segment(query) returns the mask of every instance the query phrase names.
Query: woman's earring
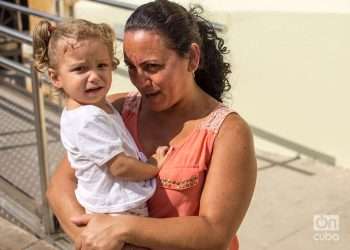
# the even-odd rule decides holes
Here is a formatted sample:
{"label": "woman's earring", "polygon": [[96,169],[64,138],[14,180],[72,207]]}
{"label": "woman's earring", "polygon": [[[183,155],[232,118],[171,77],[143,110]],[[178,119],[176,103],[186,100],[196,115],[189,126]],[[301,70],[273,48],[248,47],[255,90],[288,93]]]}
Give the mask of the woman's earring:
{"label": "woman's earring", "polygon": [[195,78],[195,70],[193,70],[192,73],[193,78]]}

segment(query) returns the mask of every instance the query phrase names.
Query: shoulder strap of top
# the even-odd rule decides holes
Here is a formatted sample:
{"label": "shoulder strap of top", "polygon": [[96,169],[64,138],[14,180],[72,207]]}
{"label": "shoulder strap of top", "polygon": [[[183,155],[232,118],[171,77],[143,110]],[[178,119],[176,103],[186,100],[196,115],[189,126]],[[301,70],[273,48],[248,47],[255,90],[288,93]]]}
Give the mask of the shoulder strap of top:
{"label": "shoulder strap of top", "polygon": [[221,125],[226,117],[231,113],[236,113],[235,111],[228,107],[220,103],[216,109],[210,113],[206,119],[201,123],[200,128],[210,130],[216,133],[218,132]]}
{"label": "shoulder strap of top", "polygon": [[140,96],[139,92],[129,92],[127,96],[125,98],[124,105],[123,103],[122,113],[128,112],[137,113],[139,108],[139,106],[141,102],[141,94]]}

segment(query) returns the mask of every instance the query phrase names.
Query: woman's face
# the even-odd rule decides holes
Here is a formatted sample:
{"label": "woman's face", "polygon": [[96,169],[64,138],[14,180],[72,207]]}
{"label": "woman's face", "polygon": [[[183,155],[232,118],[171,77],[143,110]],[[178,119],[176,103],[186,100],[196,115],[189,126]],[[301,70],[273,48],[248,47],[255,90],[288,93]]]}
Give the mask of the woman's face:
{"label": "woman's face", "polygon": [[129,71],[130,79],[143,96],[143,99],[153,111],[163,111],[170,108],[182,100],[190,91],[191,87],[194,83],[189,65],[189,59],[185,57],[181,57],[173,50],[168,48],[164,38],[158,33],[154,31],[137,30],[135,31],[126,31],[124,39],[124,59]]}

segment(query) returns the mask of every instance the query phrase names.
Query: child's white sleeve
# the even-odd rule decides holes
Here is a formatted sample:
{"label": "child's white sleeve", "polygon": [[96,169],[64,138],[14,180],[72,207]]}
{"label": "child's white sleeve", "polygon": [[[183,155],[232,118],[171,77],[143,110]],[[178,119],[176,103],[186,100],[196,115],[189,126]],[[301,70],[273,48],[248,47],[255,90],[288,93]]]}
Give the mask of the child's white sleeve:
{"label": "child's white sleeve", "polygon": [[98,115],[86,120],[84,124],[77,132],[77,139],[76,143],[82,155],[99,166],[101,166],[107,162],[119,153],[124,152],[123,145],[120,135],[120,133],[114,123],[114,121],[107,116],[103,115]]}

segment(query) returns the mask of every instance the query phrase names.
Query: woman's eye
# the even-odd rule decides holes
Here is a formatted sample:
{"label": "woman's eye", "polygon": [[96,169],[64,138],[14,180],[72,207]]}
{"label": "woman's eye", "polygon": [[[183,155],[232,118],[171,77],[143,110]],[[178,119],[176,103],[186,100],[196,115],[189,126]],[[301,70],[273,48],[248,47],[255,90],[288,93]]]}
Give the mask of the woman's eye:
{"label": "woman's eye", "polygon": [[161,65],[157,64],[147,64],[145,68],[145,70],[150,72],[153,73],[157,72],[161,67]]}
{"label": "woman's eye", "polygon": [[130,64],[125,63],[127,64],[126,65],[129,71],[130,70],[134,70],[135,68],[136,67]]}

